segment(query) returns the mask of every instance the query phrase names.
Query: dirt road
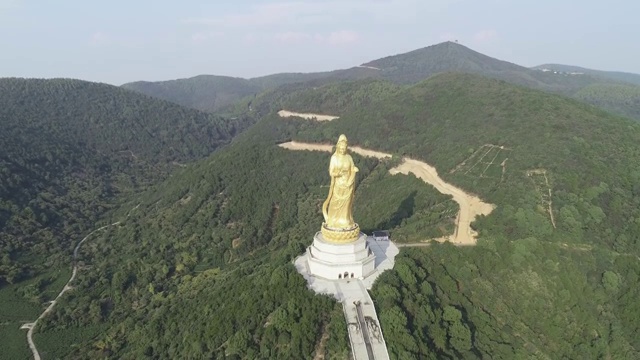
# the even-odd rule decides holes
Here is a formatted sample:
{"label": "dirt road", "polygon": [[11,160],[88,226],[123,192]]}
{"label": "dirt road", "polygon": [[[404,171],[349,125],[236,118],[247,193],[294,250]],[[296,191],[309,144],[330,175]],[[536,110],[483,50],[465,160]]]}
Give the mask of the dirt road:
{"label": "dirt road", "polygon": [[299,117],[310,120],[323,121],[329,121],[340,118],[338,116],[309,113],[301,113],[293,112],[286,110],[280,110],[277,114],[281,117]]}
{"label": "dirt road", "polygon": [[[108,227],[117,225],[121,223],[120,221],[107,225],[103,226],[94,230],[87,235],[78,243],[74,249],[73,256],[74,265],[71,276],[69,280],[58,295],[35,321],[31,323],[22,324],[21,329],[28,329],[27,336],[28,343],[33,355],[34,360],[40,360],[41,358],[39,353],[33,340],[33,333],[38,321],[52,311],[60,297],[66,292],[72,289],[71,283],[73,282],[76,277],[78,271],[78,267],[76,263],[78,252],[81,246],[89,237],[95,233]],[[138,208],[141,205],[139,204],[128,212],[127,216],[129,218],[130,212]]]}
{"label": "dirt road", "polygon": [[[58,295],[35,321],[31,323],[22,324],[21,329],[28,329],[27,336],[28,343],[35,360],[40,360],[41,358],[39,353],[33,340],[33,333],[37,322],[53,310],[59,299],[64,293],[72,289],[71,284],[77,275],[78,267],[76,263],[73,268],[71,277]],[[73,258],[75,263],[79,248],[91,235],[110,226],[118,225],[121,222],[114,222],[116,223],[109,224],[94,230],[82,239],[77,245],[74,250]]]}
{"label": "dirt road", "polygon": [[[327,144],[301,143],[303,142],[290,141],[292,142],[283,143],[279,144],[280,147],[291,150],[299,150],[318,151],[329,152],[333,151],[333,145]],[[360,147],[354,146],[349,146],[349,150],[360,155],[370,157],[375,157],[380,159],[385,158],[389,158],[393,155],[377,151],[366,149]]]}
{"label": "dirt road", "polygon": [[[409,158],[405,158],[402,164],[390,170],[391,175],[400,173],[404,174],[413,173],[419,178],[435,187],[439,191],[444,194],[452,195],[454,201],[458,202],[460,209],[456,221],[456,229],[453,235],[448,237],[436,239],[438,241],[449,241],[457,245],[475,245],[477,240],[477,233],[471,229],[470,225],[475,219],[477,215],[488,215],[496,206],[486,203],[476,196],[469,194],[458,188],[446,182],[439,177],[435,168],[424,162]],[[302,150],[331,152],[333,146],[328,144],[319,144],[305,143],[292,141],[278,145],[288,150]],[[365,156],[381,158],[391,157],[391,154],[381,152],[357,147],[349,147],[350,150],[361,155]]]}
{"label": "dirt road", "polygon": [[390,170],[390,173],[394,174],[398,173],[407,174],[410,172],[414,174],[419,178],[435,187],[439,191],[444,194],[452,195],[454,201],[458,202],[460,209],[457,218],[457,224],[455,234],[448,240],[455,244],[466,245],[476,244],[477,233],[471,229],[470,225],[478,215],[487,215],[491,213],[495,206],[484,202],[476,196],[471,195],[456,187],[446,182],[439,177],[436,169],[428,164],[414,159],[406,158],[402,164]]}

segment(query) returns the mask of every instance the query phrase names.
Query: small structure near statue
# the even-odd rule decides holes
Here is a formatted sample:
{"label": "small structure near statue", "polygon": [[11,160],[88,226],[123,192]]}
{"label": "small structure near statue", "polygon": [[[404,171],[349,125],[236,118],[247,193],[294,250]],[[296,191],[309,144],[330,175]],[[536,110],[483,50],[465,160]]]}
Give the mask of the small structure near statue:
{"label": "small structure near statue", "polygon": [[381,230],[377,231],[374,231],[373,233],[373,237],[375,241],[388,241],[390,240],[390,236],[389,231],[385,230]]}

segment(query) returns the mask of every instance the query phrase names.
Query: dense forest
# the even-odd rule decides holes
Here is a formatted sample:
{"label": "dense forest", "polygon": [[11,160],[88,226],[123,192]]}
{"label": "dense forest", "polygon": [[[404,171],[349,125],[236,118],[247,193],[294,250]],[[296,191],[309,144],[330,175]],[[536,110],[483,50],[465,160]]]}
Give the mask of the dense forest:
{"label": "dense forest", "polygon": [[[639,187],[640,179],[636,164],[640,161],[640,127],[631,121],[615,117],[581,103],[471,75],[444,74],[380,101],[376,108],[364,108],[339,114],[341,120],[307,127],[293,139],[328,143],[335,134],[349,133],[351,142],[424,160],[434,165],[446,179],[499,205],[491,215],[476,222],[475,226],[481,235],[478,247],[461,249],[443,245],[424,251],[413,250],[401,254],[394,271],[384,274],[374,288],[373,295],[392,358],[514,358],[532,356],[539,358],[635,358],[640,356],[640,346],[637,342],[640,310],[636,301],[640,268]],[[305,103],[291,103],[292,107],[303,110]]]}
{"label": "dense forest", "polygon": [[[318,209],[326,196],[328,177],[326,172],[329,153],[293,152],[276,147],[277,136],[295,132],[297,125],[271,117],[245,133],[230,147],[184,169],[117,212],[109,222],[124,218],[122,226],[112,228],[82,248],[83,267],[88,269],[52,316],[48,317],[35,336],[49,357],[175,358],[181,356],[189,357],[298,359],[311,357],[318,352],[337,359],[346,359],[349,351],[341,306],[328,297],[314,296],[290,262],[306,248],[323,220]],[[422,240],[432,236],[433,228],[453,223],[451,215],[436,219],[422,215],[450,199],[416,179],[402,175],[390,175],[388,170],[392,163],[354,156],[360,171],[355,216],[362,219],[363,228],[392,227],[408,224],[404,234],[410,239]],[[398,197],[392,200],[370,196],[380,192],[396,193]],[[141,205],[131,211],[137,200]],[[329,338],[322,346],[322,336]]]}
{"label": "dense forest", "polygon": [[[640,152],[636,145],[640,136],[640,125],[625,119],[610,115],[591,106],[560,97],[472,75],[444,74],[379,101],[377,108],[364,107],[341,115],[340,120],[306,127],[295,138],[306,141],[327,142],[341,133],[350,134],[350,141],[363,146],[424,160],[436,167],[444,178],[496,204],[521,209],[531,221],[532,230],[525,234],[550,236],[573,242],[596,243],[610,247],[624,239],[624,249],[640,255],[640,229],[630,220],[640,216],[640,210],[634,205],[638,176],[635,166],[640,160]],[[554,228],[545,205],[549,199],[553,202],[554,220],[559,220],[557,228],[573,235],[568,238]],[[552,193],[552,199],[541,198],[540,192]],[[291,104],[301,108],[303,104]]]}
{"label": "dense forest", "polygon": [[242,112],[246,112],[252,100],[256,97],[272,97],[276,94],[291,94],[293,89],[305,89],[343,81],[376,77],[377,71],[364,68],[353,68],[349,69],[317,73],[283,73],[248,79],[211,75],[200,75],[191,78],[156,82],[141,81],[123,84],[123,88],[198,110],[219,113],[229,113],[239,108]]}
{"label": "dense forest", "polygon": [[63,248],[69,249],[69,241],[64,239],[87,229],[84,224],[94,225],[97,216],[109,207],[109,200],[122,193],[128,194],[141,186],[161,178],[172,168],[205,156],[226,143],[236,134],[248,126],[248,121],[243,119],[232,121],[186,109],[164,102],[127,92],[116,87],[73,80],[42,80],[4,79],[0,82],[0,139],[3,149],[0,159],[0,226],[2,236],[3,262],[0,268],[0,286],[5,282],[13,283],[21,279],[27,269],[13,264],[20,256],[26,256],[21,250],[36,244],[41,258],[56,254]]}
{"label": "dense forest", "polygon": [[[95,227],[121,220],[121,225],[109,227],[80,249],[81,271],[75,287],[37,328],[35,339],[45,358],[260,358],[301,359],[323,354],[330,359],[348,359],[349,353],[346,326],[339,305],[329,297],[313,295],[291,261],[305,250],[321,223],[320,206],[326,194],[328,153],[285,151],[276,144],[291,140],[334,143],[340,133],[348,134],[351,144],[393,153],[395,159],[382,161],[353,155],[360,172],[353,215],[366,231],[388,227],[400,241],[419,241],[451,232],[456,205],[448,198],[414,177],[387,173],[404,155],[434,164],[442,178],[498,206],[493,212],[472,224],[479,234],[478,246],[461,248],[445,244],[402,250],[395,267],[378,278],[372,293],[391,359],[546,358],[630,359],[640,357],[640,307],[636,301],[640,293],[640,171],[640,124],[577,101],[472,74],[440,74],[414,86],[397,86],[372,78],[348,83],[291,84],[238,104],[238,109],[261,119],[235,139],[232,144],[201,160],[174,169],[171,175],[96,220]],[[325,111],[341,117],[336,121],[319,123],[295,118],[281,119],[274,113],[281,108],[303,111]],[[15,291],[34,306],[42,300],[28,296],[47,290],[46,281],[29,293]],[[28,349],[14,349],[17,358],[28,356]]]}
{"label": "dense forest", "polygon": [[254,97],[248,97],[239,101],[231,108],[226,109],[236,116],[242,115],[263,118],[269,116],[272,112],[284,109],[294,111],[328,113],[342,113],[360,108],[364,106],[374,106],[377,102],[401,91],[405,87],[388,82],[372,79],[363,79],[358,81],[339,82],[333,81],[316,80],[300,83],[288,84],[261,93]]}
{"label": "dense forest", "polygon": [[219,110],[231,105],[245,97],[256,94],[262,91],[264,88],[245,79],[210,75],[199,75],[191,78],[156,82],[141,81],[129,83],[122,85],[123,88],[148,95],[157,98],[173,102],[183,106],[203,111],[212,112]]}
{"label": "dense forest", "polygon": [[59,280],[69,276],[68,269],[74,244],[91,231],[102,214],[115,207],[119,201],[164,178],[174,169],[194,160],[204,157],[229,142],[232,137],[250,125],[250,119],[241,118],[230,120],[184,108],[108,85],[66,79],[46,80],[0,78],[0,250],[0,323],[10,325],[0,327],[1,335],[11,324],[11,332],[19,335],[17,321],[36,317],[41,303],[50,300],[60,289]]}
{"label": "dense forest", "polygon": [[582,89],[575,94],[575,98],[608,110],[614,113],[636,119],[640,119],[640,86],[629,85],[625,84],[595,84]]}

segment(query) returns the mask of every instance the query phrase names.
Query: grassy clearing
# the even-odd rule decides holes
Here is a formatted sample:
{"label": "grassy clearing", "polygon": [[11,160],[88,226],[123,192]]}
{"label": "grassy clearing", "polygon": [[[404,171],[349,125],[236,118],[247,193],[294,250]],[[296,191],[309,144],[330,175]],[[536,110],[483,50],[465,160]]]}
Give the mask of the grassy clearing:
{"label": "grassy clearing", "polygon": [[42,357],[46,359],[57,359],[67,357],[74,348],[76,344],[84,343],[102,332],[107,327],[104,325],[97,325],[95,326],[73,327],[62,329],[49,331],[42,333],[36,332],[34,335],[34,341],[37,345]]}
{"label": "grassy clearing", "polygon": [[70,269],[64,268],[45,273],[23,282],[3,287],[0,291],[0,350],[0,359],[17,359],[30,358],[31,354],[26,339],[26,330],[20,330],[21,325],[28,322],[32,322],[38,318],[50,300],[54,299],[69,279],[71,273]]}
{"label": "grassy clearing", "polygon": [[31,356],[31,352],[29,349],[26,338],[26,330],[21,330],[19,329],[22,324],[18,321],[4,321],[0,323],[0,337],[1,341],[0,350],[0,360],[14,360],[29,359]]}

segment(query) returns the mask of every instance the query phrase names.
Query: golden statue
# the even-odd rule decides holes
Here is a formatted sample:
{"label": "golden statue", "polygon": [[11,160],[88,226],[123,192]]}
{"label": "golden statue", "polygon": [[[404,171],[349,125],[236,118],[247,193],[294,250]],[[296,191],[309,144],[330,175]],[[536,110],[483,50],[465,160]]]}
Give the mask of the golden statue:
{"label": "golden statue", "polygon": [[355,183],[355,177],[359,169],[355,166],[351,156],[347,152],[347,139],[344,134],[340,136],[336,145],[336,151],[331,157],[329,171],[331,182],[329,193],[322,207],[324,222],[321,229],[324,239],[331,242],[348,242],[356,240],[359,235],[359,226],[354,222],[352,214],[352,207],[354,195]]}

